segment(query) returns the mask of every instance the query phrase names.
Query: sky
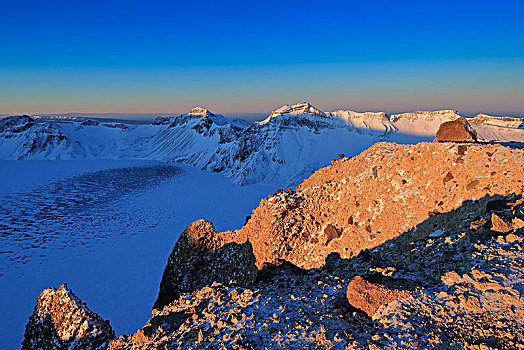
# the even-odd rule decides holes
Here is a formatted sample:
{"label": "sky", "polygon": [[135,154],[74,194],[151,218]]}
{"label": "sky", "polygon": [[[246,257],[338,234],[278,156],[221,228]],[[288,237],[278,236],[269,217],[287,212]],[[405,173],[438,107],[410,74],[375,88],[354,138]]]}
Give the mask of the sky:
{"label": "sky", "polygon": [[85,1],[45,1],[3,0],[1,11],[0,58],[0,114],[89,113],[182,113],[197,105],[221,114],[268,113],[281,105],[307,101],[323,110],[350,109],[360,111],[385,111],[389,113],[427,109],[455,109],[469,116],[482,112],[497,115],[524,116],[524,2],[520,1],[281,1]]}

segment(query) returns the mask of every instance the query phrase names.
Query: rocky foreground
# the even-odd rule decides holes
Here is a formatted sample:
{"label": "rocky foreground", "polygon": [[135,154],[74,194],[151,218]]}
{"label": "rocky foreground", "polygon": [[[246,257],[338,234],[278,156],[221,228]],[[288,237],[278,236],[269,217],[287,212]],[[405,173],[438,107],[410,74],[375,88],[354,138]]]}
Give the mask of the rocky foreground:
{"label": "rocky foreground", "polygon": [[[135,334],[119,336],[110,343],[110,349],[273,348],[395,349],[399,348],[524,349],[524,254],[522,250],[524,235],[524,150],[493,144],[443,142],[406,145],[380,142],[354,158],[341,156],[329,166],[316,172],[295,189],[280,190],[262,201],[239,231],[216,232],[211,223],[201,220],[190,225],[181,235],[168,260],[151,320]],[[29,349],[32,337],[41,337],[30,326],[36,317],[45,318],[39,302],[27,327],[24,347]]]}

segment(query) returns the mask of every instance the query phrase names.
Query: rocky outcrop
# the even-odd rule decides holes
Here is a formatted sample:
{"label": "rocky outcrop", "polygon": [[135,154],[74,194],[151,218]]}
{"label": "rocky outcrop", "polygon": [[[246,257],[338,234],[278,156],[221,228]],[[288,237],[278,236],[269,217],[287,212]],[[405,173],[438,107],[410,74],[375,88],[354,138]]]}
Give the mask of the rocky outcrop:
{"label": "rocky outcrop", "polygon": [[229,242],[224,239],[224,234],[217,233],[210,222],[203,220],[198,220],[189,226],[180,236],[168,259],[168,263],[164,271],[157,300],[154,304],[154,309],[161,309],[175,299],[182,293],[191,292],[206,285],[210,285],[214,282],[227,283],[234,282],[242,284],[253,282],[256,277],[257,270],[251,244],[249,241],[242,243]]}
{"label": "rocky outcrop", "polygon": [[120,123],[106,123],[102,125],[105,127],[112,128],[116,128],[124,130],[129,128],[128,127],[126,124]]}
{"label": "rocky outcrop", "polygon": [[[338,254],[330,254],[322,268],[303,270],[285,261],[278,265],[266,264],[259,277],[249,288],[216,283],[182,295],[160,311],[154,310],[152,319],[134,335],[120,337],[111,344],[112,349],[187,349],[208,348],[257,349],[261,348],[380,349],[418,349],[422,348],[461,349],[524,349],[524,302],[522,290],[524,283],[524,253],[521,247],[524,240],[523,228],[502,234],[491,230],[491,216],[504,206],[512,223],[517,219],[520,197],[511,194],[467,201],[460,207],[445,213],[436,214],[399,236],[349,259],[341,259]],[[486,225],[472,229],[470,224],[480,219],[485,220]],[[443,230],[441,225],[446,222],[452,223]]]}
{"label": "rocky outcrop", "polygon": [[57,289],[49,287],[39,295],[34,311],[26,325],[22,349],[80,349],[106,349],[116,336],[109,323],[93,312],[64,284]]}
{"label": "rocky outcrop", "polygon": [[[301,340],[288,332],[282,344],[299,344],[303,340],[331,346],[349,341],[372,321],[363,319],[358,310],[374,320],[380,320],[394,308],[421,298],[418,290],[436,288],[447,271],[464,269],[472,260],[472,240],[485,240],[502,233],[501,243],[515,242],[518,201],[523,192],[524,151],[497,145],[463,145],[436,143],[401,145],[383,143],[374,146],[359,156],[351,158],[341,157],[326,168],[319,170],[293,191],[278,190],[260,203],[241,230],[217,233],[209,222],[199,220],[187,228],[174,249],[165,272],[159,297],[153,314],[162,316],[161,320],[176,319],[177,326],[166,332],[168,324],[151,322],[143,328],[148,340],[144,341],[141,337],[121,338],[116,348],[127,349],[142,348],[146,345],[201,344],[230,347],[243,343],[240,330],[253,341],[268,322],[283,331],[285,324],[296,322],[306,299],[308,307],[322,308],[320,319],[303,316],[319,327],[306,331],[307,336]],[[260,291],[261,297],[251,301],[257,308],[292,309],[281,314],[248,316],[253,307],[226,300],[219,295],[242,294],[243,289],[230,284],[223,292],[218,286],[210,289],[217,295],[202,306],[195,296],[204,285],[228,280],[230,262],[225,262],[225,272],[214,274],[220,267],[207,268],[216,257],[217,248],[233,243],[241,245],[251,242],[259,273],[256,280],[246,279],[245,284]],[[510,212],[510,230],[498,231],[493,215],[502,216]],[[360,325],[353,335],[338,336],[332,333],[345,328],[343,320]],[[469,229],[469,239],[460,241],[464,229]],[[189,297],[195,308],[185,311]],[[456,241],[451,247],[434,246],[435,240],[447,246]],[[295,306],[296,294],[301,295],[301,303]],[[254,263],[252,256],[249,264],[236,264],[241,267]],[[170,297],[161,299],[162,292]],[[187,276],[200,276],[197,280]],[[261,345],[261,339],[254,342]]]}
{"label": "rocky outcrop", "polygon": [[244,227],[236,231],[223,234],[226,240],[240,243],[250,240],[260,269],[265,262],[273,263],[283,259],[303,268],[321,267],[329,253],[338,251],[344,259],[354,257],[364,250],[373,248],[431,218],[444,229],[457,222],[440,222],[439,213],[449,212],[459,207],[468,199],[479,200],[485,196],[502,195],[509,193],[521,194],[524,189],[522,174],[524,170],[524,150],[497,145],[438,143],[421,143],[414,145],[402,145],[379,142],[358,156],[333,161],[332,165],[316,172],[291,192],[284,191],[261,200],[259,207],[255,209]]}
{"label": "rocky outcrop", "polygon": [[442,142],[477,142],[477,135],[476,131],[475,131],[464,117],[461,117],[455,120],[446,122],[441,125],[438,130],[436,136],[435,141]]}

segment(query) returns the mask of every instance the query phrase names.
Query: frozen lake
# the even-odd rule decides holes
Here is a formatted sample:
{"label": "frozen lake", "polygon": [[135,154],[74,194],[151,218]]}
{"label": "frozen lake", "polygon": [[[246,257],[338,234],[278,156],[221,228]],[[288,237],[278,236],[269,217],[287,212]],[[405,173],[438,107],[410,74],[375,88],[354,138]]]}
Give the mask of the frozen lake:
{"label": "frozen lake", "polygon": [[57,287],[64,282],[94,311],[110,321],[117,334],[134,332],[150,318],[150,311],[157,294],[161,276],[169,254],[181,231],[193,221],[202,218],[212,221],[218,230],[234,229],[242,226],[245,218],[258,204],[261,198],[277,189],[269,185],[237,186],[222,175],[202,171],[188,166],[150,161],[128,160],[77,160],[73,161],[0,161],[0,330],[0,349],[14,349],[20,347],[26,322],[41,290],[51,286]]}

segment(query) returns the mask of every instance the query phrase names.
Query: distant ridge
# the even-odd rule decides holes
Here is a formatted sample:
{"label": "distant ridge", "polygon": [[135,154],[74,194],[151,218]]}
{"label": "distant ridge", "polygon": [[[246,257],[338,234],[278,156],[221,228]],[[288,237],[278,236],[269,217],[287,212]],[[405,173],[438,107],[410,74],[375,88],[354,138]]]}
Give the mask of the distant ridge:
{"label": "distant ridge", "polygon": [[[118,119],[88,118],[75,115],[30,117],[32,122],[19,117],[11,117],[0,120],[0,159],[138,159],[145,159],[184,163],[206,170],[222,173],[233,181],[242,185],[277,182],[297,183],[317,169],[328,164],[338,154],[355,155],[377,142],[386,141],[401,143],[414,143],[422,141],[432,141],[441,124],[463,116],[455,110],[420,111],[389,115],[383,112],[357,112],[349,110],[325,112],[306,102],[276,108],[261,122],[252,123],[240,118],[230,119],[202,107],[194,107],[186,114],[160,116],[148,123],[129,122]],[[495,117],[482,114],[468,120],[477,133],[480,141],[524,142],[524,124],[519,118]]]}

